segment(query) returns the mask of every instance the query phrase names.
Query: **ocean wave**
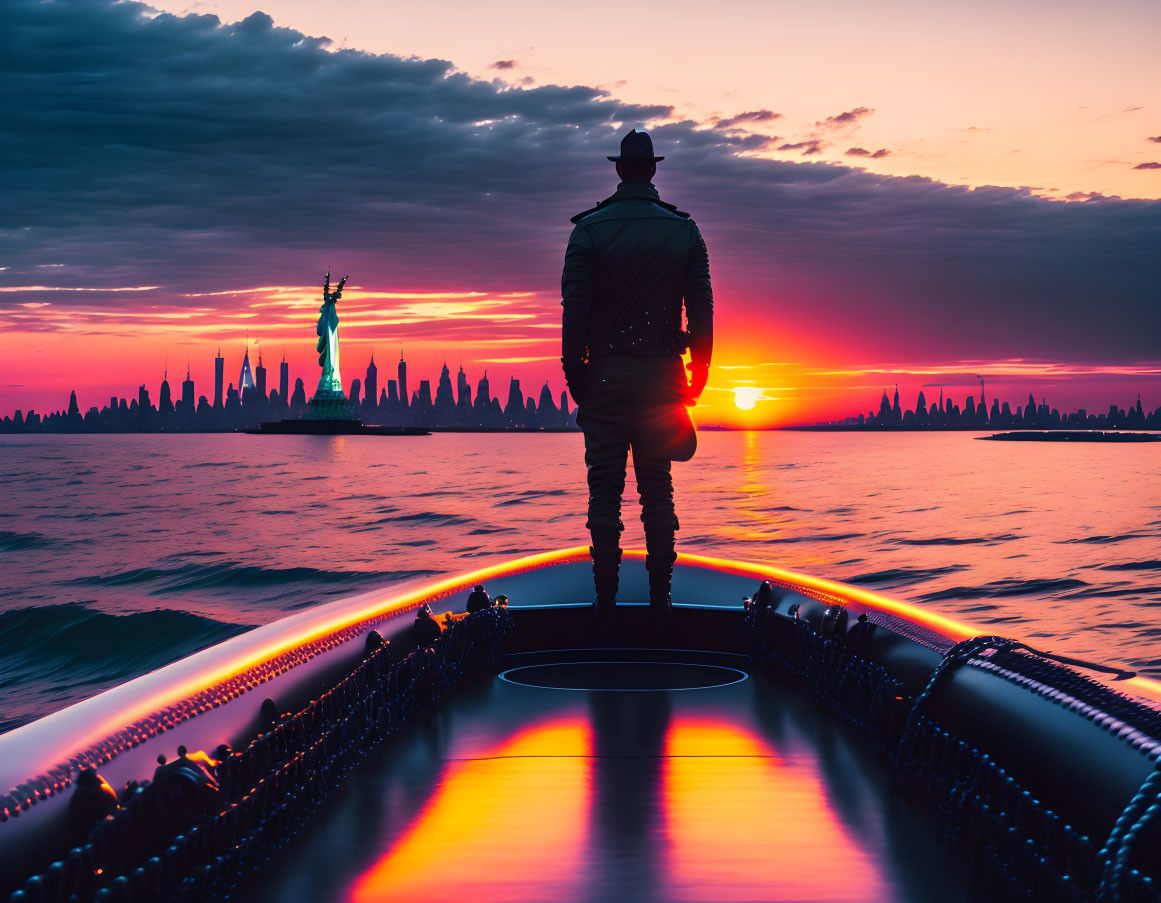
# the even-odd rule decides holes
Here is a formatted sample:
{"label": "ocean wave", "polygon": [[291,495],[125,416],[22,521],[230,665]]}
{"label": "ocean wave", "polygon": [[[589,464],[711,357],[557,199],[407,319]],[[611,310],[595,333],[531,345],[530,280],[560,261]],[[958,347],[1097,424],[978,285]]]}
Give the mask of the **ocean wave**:
{"label": "ocean wave", "polygon": [[0,531],[0,552],[24,550],[28,549],[49,547],[64,542],[51,539],[41,534],[35,533],[26,533],[14,531]]}
{"label": "ocean wave", "polygon": [[568,494],[569,490],[559,489],[538,491],[532,490],[519,493],[517,497],[504,500],[495,503],[495,507],[509,506],[526,503],[540,498],[561,496]]}
{"label": "ocean wave", "polygon": [[841,541],[861,537],[867,534],[859,533],[837,533],[835,534],[814,534],[798,536],[780,537],[772,537],[759,541],[765,544],[785,544],[816,541],[822,542],[831,541]]}
{"label": "ocean wave", "polygon": [[1100,589],[1090,589],[1065,596],[1064,598],[1088,598],[1107,597],[1111,598],[1161,595],[1161,586],[1138,585],[1118,588]]}
{"label": "ocean wave", "polygon": [[1161,560],[1155,559],[1142,561],[1114,563],[1100,566],[1096,569],[1102,570],[1121,571],[1150,570],[1161,570]]}
{"label": "ocean wave", "polygon": [[106,587],[157,584],[148,594],[154,596],[200,589],[211,589],[241,587],[260,587],[307,583],[350,584],[377,582],[431,575],[429,570],[370,571],[331,570],[303,567],[273,568],[227,562],[216,564],[202,564],[192,563],[173,568],[146,567],[61,581],[57,585]]}
{"label": "ocean wave", "polygon": [[249,629],[251,625],[224,623],[182,611],[162,609],[121,615],[104,613],[76,603],[18,610],[0,614],[0,692],[4,700],[4,711],[0,719],[0,731],[9,730],[55,709],[62,704],[148,672]]}
{"label": "ocean wave", "polygon": [[1149,533],[1130,532],[1122,534],[1080,537],[1056,541],[1060,544],[1108,544],[1137,539],[1158,537],[1158,533]]}
{"label": "ocean wave", "polygon": [[959,545],[982,544],[996,544],[1024,538],[1016,534],[1001,534],[993,536],[958,538],[954,537],[910,538],[893,538],[888,541],[901,545],[927,546],[932,545]]}
{"label": "ocean wave", "polygon": [[1084,581],[1072,578],[1045,579],[1004,579],[977,586],[958,586],[930,592],[916,596],[918,600],[928,602],[948,599],[973,598],[998,598],[1029,595],[1047,595],[1090,586]]}
{"label": "ocean wave", "polygon": [[845,582],[860,584],[878,584],[919,581],[931,579],[935,577],[967,569],[966,565],[953,564],[945,566],[929,568],[916,568],[900,567],[869,573],[847,578]]}
{"label": "ocean wave", "polygon": [[385,517],[374,523],[417,523],[445,525],[463,525],[473,522],[473,518],[462,515],[432,512],[417,512],[419,513],[397,515]]}

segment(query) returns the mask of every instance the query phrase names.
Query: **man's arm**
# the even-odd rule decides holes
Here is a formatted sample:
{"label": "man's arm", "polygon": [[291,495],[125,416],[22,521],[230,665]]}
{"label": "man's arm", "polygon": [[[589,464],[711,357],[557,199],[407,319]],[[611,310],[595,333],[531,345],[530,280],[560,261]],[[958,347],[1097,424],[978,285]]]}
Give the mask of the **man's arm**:
{"label": "man's arm", "polygon": [[586,341],[592,290],[592,251],[586,231],[578,226],[573,230],[567,246],[562,277],[562,363],[568,388],[575,402],[579,404],[589,378]]}
{"label": "man's arm", "polygon": [[696,224],[690,223],[694,233],[694,242],[686,272],[684,286],[684,295],[690,343],[691,362],[689,368],[691,375],[690,402],[695,404],[705,387],[712,355],[713,341],[713,298],[709,272],[708,251]]}

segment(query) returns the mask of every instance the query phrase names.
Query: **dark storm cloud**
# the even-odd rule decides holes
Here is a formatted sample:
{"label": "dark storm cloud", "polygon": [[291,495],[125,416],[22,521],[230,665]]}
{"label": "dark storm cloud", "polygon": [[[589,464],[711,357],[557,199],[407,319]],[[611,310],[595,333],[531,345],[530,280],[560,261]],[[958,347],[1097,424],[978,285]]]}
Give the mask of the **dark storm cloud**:
{"label": "dark storm cloud", "polygon": [[859,120],[873,114],[875,109],[861,106],[848,111],[829,117],[815,124],[821,127],[839,128],[855,124]]}
{"label": "dark storm cloud", "polygon": [[[771,148],[770,139],[673,119],[670,107],[627,105],[594,88],[546,86],[526,90],[469,78],[447,62],[329,50],[324,42],[275,25],[264,13],[224,26],[215,17],[156,15],[142,5],[91,0],[5,0],[1,7],[4,142],[0,143],[0,286],[162,287],[157,291],[108,294],[0,292],[0,311],[13,323],[33,309],[21,305],[201,308],[219,301],[185,294],[269,285],[311,285],[327,264],[376,289],[534,291],[549,299],[557,287],[569,216],[609,193],[614,177],[605,159],[628,128],[665,120],[652,130],[657,152],[667,156],[657,180],[668,199],[695,214],[710,244],[723,315],[737,317],[744,297],[747,318],[768,323],[774,339],[781,320],[811,318],[839,338],[861,337],[879,349],[984,355],[1151,358],[1161,329],[1161,265],[1155,252],[1161,203],[1097,198],[1077,205],[1045,200],[1022,188],[966,188],[914,176],[901,179],[834,164],[771,160],[739,153]],[[858,107],[826,121],[842,126],[871,111]],[[811,153],[817,142],[781,146]]]}
{"label": "dark storm cloud", "polygon": [[1146,140],[1153,143],[1157,143],[1161,144],[1161,136],[1154,136],[1146,138]]}
{"label": "dark storm cloud", "polygon": [[744,112],[731,117],[717,120],[715,124],[718,128],[725,129],[769,122],[782,118],[782,114],[765,109]]}
{"label": "dark storm cloud", "polygon": [[845,151],[845,155],[852,156],[866,157],[872,159],[879,159],[889,155],[890,151],[881,148],[873,152],[861,147],[851,147]]}

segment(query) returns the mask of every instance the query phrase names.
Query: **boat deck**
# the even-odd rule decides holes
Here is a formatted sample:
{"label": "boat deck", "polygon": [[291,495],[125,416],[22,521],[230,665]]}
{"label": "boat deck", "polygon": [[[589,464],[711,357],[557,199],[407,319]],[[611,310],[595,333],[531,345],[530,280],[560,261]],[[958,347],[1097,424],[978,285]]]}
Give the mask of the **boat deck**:
{"label": "boat deck", "polygon": [[618,650],[509,655],[500,676],[459,691],[433,714],[408,725],[360,764],[305,831],[238,897],[266,901],[575,901],[933,901],[957,903],[956,881],[930,822],[892,798],[882,766],[844,727],[768,674],[751,674],[746,657],[717,653]]}

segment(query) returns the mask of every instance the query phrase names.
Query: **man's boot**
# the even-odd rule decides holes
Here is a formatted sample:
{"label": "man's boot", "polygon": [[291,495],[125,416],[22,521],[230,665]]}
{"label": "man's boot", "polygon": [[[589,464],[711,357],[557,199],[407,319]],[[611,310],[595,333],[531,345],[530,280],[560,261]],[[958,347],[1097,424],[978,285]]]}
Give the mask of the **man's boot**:
{"label": "man's boot", "polygon": [[619,544],[620,530],[614,527],[595,527],[590,530],[593,543],[589,549],[592,561],[596,599],[593,607],[596,620],[602,624],[610,623],[614,613],[619,582],[619,570],[622,554]]}
{"label": "man's boot", "polygon": [[649,580],[649,599],[651,615],[659,627],[671,627],[673,616],[671,597],[671,587],[673,568],[676,557],[674,535],[668,531],[662,535],[645,534],[647,551],[645,564]]}

